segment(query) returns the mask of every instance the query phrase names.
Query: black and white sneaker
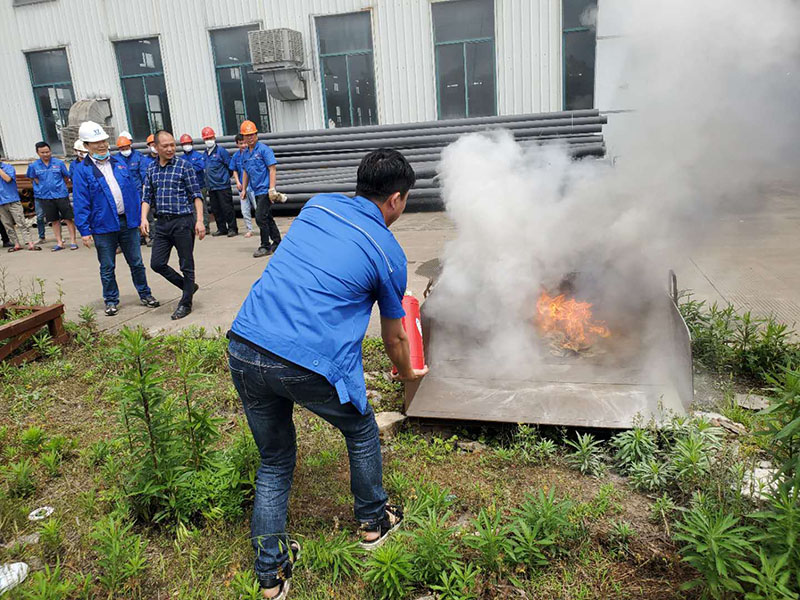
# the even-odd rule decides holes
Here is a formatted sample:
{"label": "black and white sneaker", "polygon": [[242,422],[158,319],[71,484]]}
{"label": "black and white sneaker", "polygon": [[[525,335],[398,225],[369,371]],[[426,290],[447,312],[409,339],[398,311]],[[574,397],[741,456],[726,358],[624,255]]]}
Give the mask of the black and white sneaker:
{"label": "black and white sneaker", "polygon": [[360,530],[363,533],[379,533],[379,537],[371,541],[362,540],[359,545],[366,550],[373,550],[383,545],[388,538],[388,536],[402,525],[403,519],[403,510],[402,506],[386,504],[384,516],[377,524],[370,526],[366,524],[362,524]]}
{"label": "black and white sneaker", "polygon": [[105,306],[105,311],[104,311],[106,316],[116,316],[118,313],[118,308],[116,304],[108,303],[106,303]]}
{"label": "black and white sneaker", "polygon": [[160,302],[151,295],[139,299],[141,304],[149,308],[155,308],[160,306]]}

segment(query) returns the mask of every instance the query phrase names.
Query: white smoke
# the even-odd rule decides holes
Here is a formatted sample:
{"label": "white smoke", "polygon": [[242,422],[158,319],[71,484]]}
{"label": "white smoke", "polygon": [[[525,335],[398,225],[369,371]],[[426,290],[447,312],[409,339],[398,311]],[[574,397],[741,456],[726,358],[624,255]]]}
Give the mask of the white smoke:
{"label": "white smoke", "polygon": [[474,336],[474,363],[499,375],[537,366],[537,351],[530,326],[535,300],[543,289],[555,289],[567,273],[578,272],[576,295],[594,301],[599,317],[618,327],[665,291],[667,269],[707,231],[709,218],[733,207],[759,208],[770,186],[800,184],[800,3],[790,0],[636,0],[624,11],[627,53],[620,89],[633,113],[621,116],[610,115],[605,135],[614,141],[615,164],[594,160],[572,161],[563,146],[524,150],[506,133],[465,136],[444,151],[440,168],[445,205],[459,232],[445,250],[442,274],[426,309],[444,333],[433,340],[436,347],[458,338],[460,347],[440,348],[436,356],[465,356],[464,334]]}

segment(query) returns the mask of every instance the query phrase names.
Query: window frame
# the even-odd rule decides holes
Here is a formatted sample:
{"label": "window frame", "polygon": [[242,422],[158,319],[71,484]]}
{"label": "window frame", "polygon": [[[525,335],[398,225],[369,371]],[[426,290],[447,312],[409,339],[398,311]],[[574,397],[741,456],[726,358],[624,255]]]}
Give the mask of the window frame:
{"label": "window frame", "polygon": [[[146,109],[147,120],[152,133],[154,129],[151,115],[155,112],[150,109],[150,104],[149,95],[147,89],[147,78],[163,77],[164,81],[164,87],[167,98],[167,112],[169,116],[169,122],[164,121],[164,126],[171,129],[171,114],[169,108],[169,93],[167,89],[163,58],[161,57],[160,38],[159,34],[154,36],[149,36],[117,40],[113,41],[113,46],[118,72],[123,101],[125,108],[128,132],[133,130],[130,108],[126,87],[123,83],[123,80],[136,79],[142,79],[142,84],[144,91],[144,98]],[[129,75],[123,75],[122,65],[120,61],[120,55],[118,49],[118,45],[132,42],[138,42],[145,40],[157,40],[161,66],[161,70],[158,72]],[[163,109],[159,112],[163,115],[165,111]]]}
{"label": "window frame", "polygon": [[[449,120],[442,117],[442,108],[440,88],[440,68],[437,49],[442,46],[462,44],[462,63],[464,71],[464,85],[465,107],[466,115],[462,118],[470,118],[469,111],[469,94],[467,82],[468,73],[467,64],[467,44],[473,44],[490,43],[492,51],[493,81],[494,86],[493,103],[493,116],[497,116],[498,104],[496,37],[496,28],[497,24],[496,13],[496,0],[492,0],[493,30],[491,37],[473,38],[466,38],[441,42],[436,42],[436,25],[433,10],[434,4],[442,4],[446,3],[431,3],[431,20],[435,70],[435,85],[437,108],[437,120]],[[460,0],[449,0],[454,3]]]}
{"label": "window frame", "polygon": [[[561,53],[562,67],[561,71],[562,77],[562,110],[566,111],[571,109],[567,109],[567,56],[566,52],[567,40],[568,35],[574,33],[583,33],[592,31],[591,27],[583,26],[564,28],[564,0],[561,1],[561,24],[562,36]],[[592,95],[592,105],[594,106],[596,100],[595,87],[596,83],[597,47],[597,36],[595,30],[595,66]]]}
{"label": "window frame", "polygon": [[[246,69],[253,66],[252,61],[247,62],[229,63],[217,65],[216,60],[216,54],[214,44],[214,34],[217,32],[238,29],[244,30],[246,34],[252,31],[256,31],[261,30],[261,23],[254,23],[250,24],[230,27],[215,28],[209,30],[209,42],[211,46],[212,60],[218,95],[220,115],[223,133],[227,131],[225,113],[222,94],[222,85],[220,75],[221,69],[228,69],[239,68],[239,74],[241,97],[245,113],[245,119],[255,121],[261,128],[261,117],[260,113],[253,119],[248,113],[245,90],[245,85]],[[272,117],[269,104],[269,94],[267,94],[267,117],[268,125],[267,132],[272,131]],[[236,129],[238,134],[238,126]]]}
{"label": "window frame", "polygon": [[[37,89],[55,89],[66,88],[70,90],[74,104],[76,96],[71,78],[71,69],[69,61],[69,57],[66,46],[61,46],[57,47],[28,51],[24,52],[30,80],[34,103],[36,108],[42,139],[49,144],[54,143],[47,139],[44,118],[38,98],[37,93]],[[68,81],[62,81],[36,84],[34,75],[30,59],[30,55],[45,52],[53,52],[56,51],[62,51],[67,64],[67,68],[70,78]],[[65,156],[67,150],[64,147],[63,140],[60,136],[60,132],[56,131],[59,137],[58,142],[62,147],[62,152]],[[65,118],[63,127],[68,124],[68,118],[69,112],[67,109]],[[60,106],[56,106],[61,120],[63,111]]]}
{"label": "window frame", "polygon": [[[348,94],[348,104],[350,116],[350,127],[356,127],[355,118],[350,80],[350,73],[349,56],[368,55],[372,57],[372,68],[373,84],[375,88],[375,125],[380,124],[377,96],[377,78],[375,72],[375,47],[374,30],[371,10],[355,10],[341,13],[318,15],[312,17],[320,76],[324,125],[325,129],[330,129],[326,97],[325,70],[323,63],[325,58],[344,57],[347,76]],[[332,17],[363,14],[367,12],[370,31],[370,39],[372,43],[372,48],[360,50],[330,53],[323,53],[321,49],[319,29],[317,20]]]}

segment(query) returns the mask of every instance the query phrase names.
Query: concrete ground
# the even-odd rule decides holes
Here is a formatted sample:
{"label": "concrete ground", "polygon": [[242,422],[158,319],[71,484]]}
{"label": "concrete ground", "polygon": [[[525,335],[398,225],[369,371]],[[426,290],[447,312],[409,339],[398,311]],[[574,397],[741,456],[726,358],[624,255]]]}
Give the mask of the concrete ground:
{"label": "concrete ground", "polygon": [[[44,280],[47,301],[57,302],[59,298],[66,304],[68,318],[76,320],[81,306],[88,305],[97,309],[100,328],[107,329],[139,324],[153,333],[171,331],[193,325],[212,329],[227,329],[251,286],[267,263],[267,259],[254,259],[251,255],[257,244],[257,237],[246,239],[241,235],[234,239],[209,237],[196,244],[197,283],[202,287],[195,297],[193,314],[179,322],[169,320],[180,296],[178,290],[148,268],[148,281],[162,306],[155,310],[140,306],[122,255],[118,256],[117,277],[121,292],[120,313],[114,318],[104,317],[97,259],[93,249],[67,250],[54,254],[49,251],[53,244],[49,241],[42,252],[0,253],[0,295],[21,288],[30,290],[35,278]],[[763,209],[756,213],[729,215],[716,219],[710,233],[701,246],[677,260],[675,267],[680,287],[691,289],[697,298],[728,302],[762,315],[772,312],[786,323],[800,323],[800,191],[778,190],[765,199]],[[409,288],[420,297],[427,283],[432,260],[440,256],[445,243],[455,235],[454,227],[444,212],[417,212],[404,215],[392,228],[409,259]],[[291,224],[293,217],[277,217],[279,227],[284,234]],[[149,266],[150,250],[143,247],[144,263]],[[377,321],[374,317],[369,333],[378,333]]]}

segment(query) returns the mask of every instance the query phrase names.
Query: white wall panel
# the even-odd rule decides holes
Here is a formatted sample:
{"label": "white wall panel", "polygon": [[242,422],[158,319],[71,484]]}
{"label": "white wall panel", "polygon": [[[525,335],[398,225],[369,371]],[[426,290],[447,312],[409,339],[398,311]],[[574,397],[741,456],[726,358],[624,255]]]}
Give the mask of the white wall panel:
{"label": "white wall panel", "polygon": [[[313,17],[370,9],[372,22],[378,115],[382,124],[436,119],[437,112],[430,0],[61,0],[14,8],[10,0],[0,2],[0,76],[5,84],[0,100],[0,134],[9,157],[28,158],[41,134],[23,51],[66,46],[76,97],[110,97],[117,131],[127,127],[113,41],[154,36],[159,37],[172,122],[176,135],[185,131],[197,136],[205,124],[221,131],[221,116],[209,34],[211,29],[258,23],[263,28],[288,27],[302,32],[306,57],[308,100],[284,103],[270,99],[271,122],[275,131],[323,128],[324,113]],[[561,0],[495,0],[496,38],[497,107],[499,115],[561,109]]]}

